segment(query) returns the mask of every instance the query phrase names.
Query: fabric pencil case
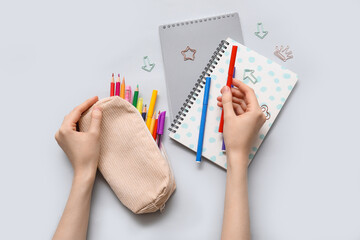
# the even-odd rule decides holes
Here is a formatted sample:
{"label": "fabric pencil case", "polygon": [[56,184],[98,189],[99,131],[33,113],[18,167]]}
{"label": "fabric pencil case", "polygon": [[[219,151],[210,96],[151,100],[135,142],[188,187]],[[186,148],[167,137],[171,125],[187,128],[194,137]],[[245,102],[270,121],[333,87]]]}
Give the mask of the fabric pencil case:
{"label": "fabric pencil case", "polygon": [[116,96],[103,99],[99,101],[91,108],[84,113],[79,122],[79,127],[80,131],[86,131],[90,125],[92,108],[99,105],[102,109],[103,115],[101,126],[100,139],[101,148],[98,168],[120,201],[135,214],[139,214],[155,212],[164,208],[166,202],[174,191],[176,186],[174,177],[164,149],[159,149],[138,110],[132,104],[121,98]]}

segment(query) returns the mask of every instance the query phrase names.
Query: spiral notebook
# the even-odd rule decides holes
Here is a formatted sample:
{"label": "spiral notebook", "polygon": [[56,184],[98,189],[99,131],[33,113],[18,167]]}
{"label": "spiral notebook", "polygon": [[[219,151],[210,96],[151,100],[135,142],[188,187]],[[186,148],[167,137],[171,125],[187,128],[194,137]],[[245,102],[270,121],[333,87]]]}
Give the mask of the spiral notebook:
{"label": "spiral notebook", "polygon": [[243,82],[253,88],[257,96],[259,104],[267,118],[266,122],[260,130],[249,155],[249,163],[250,163],[282,108],[295,85],[298,79],[297,75],[293,72],[235,41],[228,37],[226,40],[221,42],[211,58],[210,63],[205,67],[203,71],[199,70],[200,76],[198,80],[194,83],[194,90],[189,95],[183,106],[171,125],[169,136],[191,150],[196,151],[198,138],[201,115],[205,81],[205,76],[210,76],[212,80],[210,90],[206,121],[202,156],[220,166],[227,169],[226,154],[222,150],[222,146],[223,134],[218,132],[221,113],[221,108],[218,107],[216,97],[220,95],[220,89],[226,84],[232,46],[237,44],[238,50],[235,65],[236,69],[235,78],[243,80]]}
{"label": "spiral notebook", "polygon": [[[159,31],[165,72],[168,101],[169,103],[169,111],[170,119],[173,120],[183,103],[187,99],[187,94],[193,86],[196,79],[199,78],[200,71],[208,62],[214,51],[214,47],[222,40],[230,37],[235,40],[242,43],[243,41],[239,16],[236,12],[224,15],[194,20],[178,23],[159,26]],[[184,59],[184,55],[181,54],[183,50],[185,55],[189,59]]]}

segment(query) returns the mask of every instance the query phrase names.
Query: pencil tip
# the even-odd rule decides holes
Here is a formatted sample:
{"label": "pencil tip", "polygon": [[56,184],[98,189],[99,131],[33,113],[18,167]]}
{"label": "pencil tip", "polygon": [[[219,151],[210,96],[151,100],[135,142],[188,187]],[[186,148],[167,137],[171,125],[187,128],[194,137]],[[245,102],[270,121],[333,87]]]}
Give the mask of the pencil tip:
{"label": "pencil tip", "polygon": [[112,77],[114,77],[114,73],[112,73]]}
{"label": "pencil tip", "polygon": [[120,77],[120,74],[118,74],[118,77]]}

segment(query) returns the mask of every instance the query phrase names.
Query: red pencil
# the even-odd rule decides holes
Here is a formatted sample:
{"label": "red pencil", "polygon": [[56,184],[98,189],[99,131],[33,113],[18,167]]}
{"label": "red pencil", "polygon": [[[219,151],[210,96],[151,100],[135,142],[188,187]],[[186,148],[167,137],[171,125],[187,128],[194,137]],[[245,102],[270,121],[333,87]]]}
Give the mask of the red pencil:
{"label": "red pencil", "polygon": [[[234,67],[236,58],[237,50],[237,46],[233,45],[231,55],[230,61],[228,74],[227,83],[226,85],[230,88],[231,88],[233,76]],[[221,118],[219,126],[219,132],[223,132],[224,116],[224,111],[222,108]]]}
{"label": "red pencil", "polygon": [[112,73],[111,86],[110,93],[110,97],[114,96],[114,90],[115,86],[114,77],[114,73]]}
{"label": "red pencil", "polygon": [[155,141],[156,141],[157,134],[158,122],[158,118],[160,114],[160,110],[156,118],[154,129],[152,134]]}

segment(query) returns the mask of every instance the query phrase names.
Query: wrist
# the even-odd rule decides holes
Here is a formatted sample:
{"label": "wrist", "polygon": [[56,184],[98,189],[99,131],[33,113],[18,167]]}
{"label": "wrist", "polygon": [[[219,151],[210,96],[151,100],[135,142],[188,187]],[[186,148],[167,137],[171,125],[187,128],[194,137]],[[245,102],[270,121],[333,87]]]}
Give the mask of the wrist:
{"label": "wrist", "polygon": [[243,170],[247,171],[249,162],[248,155],[246,152],[247,151],[227,151],[227,168],[230,169]]}
{"label": "wrist", "polygon": [[94,170],[76,170],[74,173],[74,182],[82,184],[93,184],[95,180],[96,174],[96,169]]}

